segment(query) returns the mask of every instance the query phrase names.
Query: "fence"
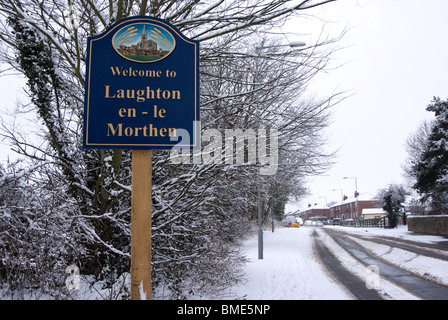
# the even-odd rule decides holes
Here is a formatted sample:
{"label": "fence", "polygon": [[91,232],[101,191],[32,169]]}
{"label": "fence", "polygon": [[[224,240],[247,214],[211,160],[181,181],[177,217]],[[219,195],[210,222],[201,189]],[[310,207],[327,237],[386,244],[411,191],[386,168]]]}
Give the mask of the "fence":
{"label": "fence", "polygon": [[386,217],[381,218],[366,219],[358,220],[353,220],[351,219],[340,221],[340,225],[342,226],[355,227],[368,227],[383,228],[387,228],[388,226],[388,221]]}

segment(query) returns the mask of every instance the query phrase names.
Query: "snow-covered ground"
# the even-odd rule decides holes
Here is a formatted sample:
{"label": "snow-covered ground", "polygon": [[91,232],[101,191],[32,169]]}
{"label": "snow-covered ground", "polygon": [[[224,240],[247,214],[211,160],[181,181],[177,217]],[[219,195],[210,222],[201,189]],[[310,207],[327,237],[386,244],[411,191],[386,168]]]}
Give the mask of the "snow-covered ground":
{"label": "snow-covered ground", "polygon": [[345,288],[331,278],[325,269],[315,257],[312,247],[312,241],[311,233],[315,228],[300,227],[302,228],[278,228],[273,232],[265,231],[263,237],[263,259],[258,260],[258,239],[257,234],[245,242],[244,246],[249,262],[246,266],[246,280],[230,292],[238,298],[253,300],[281,300],[285,299],[298,300],[323,299],[329,300],[334,299],[351,299],[352,297]]}
{"label": "snow-covered ground", "polygon": [[[246,281],[232,289],[228,298],[267,300],[351,299],[355,299],[341,284],[334,280],[313,252],[311,233],[316,230],[321,241],[336,255],[343,265],[360,278],[366,282],[372,275],[372,270],[368,269],[356,260],[334,241],[320,228],[306,227],[299,228],[277,228],[274,233],[268,231],[264,231],[264,256],[262,260],[258,260],[258,241],[256,235],[247,240],[244,245],[245,252],[250,261],[245,267]],[[407,251],[353,238],[359,245],[367,247],[370,251],[382,257],[415,273],[448,285],[448,262],[440,260],[416,255]],[[423,242],[447,241],[443,237],[424,235],[418,235],[407,231],[407,226],[401,226],[396,229],[352,228],[327,226],[324,228],[338,228],[342,231],[349,233],[366,235],[374,237],[381,236],[389,236]],[[378,292],[386,299],[417,299],[417,297],[381,277],[379,272]]]}
{"label": "snow-covered ground", "polygon": [[[372,271],[364,266],[334,241],[324,230],[329,227],[345,233],[353,240],[373,253],[409,271],[448,286],[448,261],[422,256],[400,249],[368,241],[370,237],[380,237],[385,236],[427,243],[432,243],[448,240],[442,237],[426,235],[419,235],[407,231],[406,225],[395,229],[356,228],[325,226],[324,228],[309,227],[291,228],[276,227],[274,234],[269,230],[265,230],[263,234],[264,252],[262,261],[258,259],[258,239],[256,233],[243,243],[243,250],[249,261],[244,267],[245,279],[221,296],[219,300],[225,299],[266,300],[351,300],[355,298],[344,286],[332,277],[313,250],[313,244],[314,238],[324,243],[340,261],[343,266],[367,284],[372,275]],[[101,283],[94,283],[87,277],[82,276],[80,280],[80,289],[73,292],[73,298],[85,300],[108,299],[119,299],[120,286],[129,286],[129,275],[117,282],[117,287],[111,290],[102,289]],[[379,270],[379,282],[374,284],[382,297],[386,299],[410,300],[419,298],[381,277],[381,270]],[[15,297],[0,295],[1,299],[53,299],[54,297],[37,296]],[[435,250],[440,254],[448,256],[445,251]],[[363,239],[356,238],[355,235],[362,235]],[[311,235],[316,230],[317,235]]]}

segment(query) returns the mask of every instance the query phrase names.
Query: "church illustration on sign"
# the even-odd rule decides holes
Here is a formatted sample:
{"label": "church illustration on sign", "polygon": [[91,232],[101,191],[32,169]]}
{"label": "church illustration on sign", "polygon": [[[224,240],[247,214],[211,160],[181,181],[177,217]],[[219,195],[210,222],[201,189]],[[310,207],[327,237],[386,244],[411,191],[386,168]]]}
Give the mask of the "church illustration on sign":
{"label": "church illustration on sign", "polygon": [[141,40],[137,43],[136,47],[138,50],[151,51],[157,51],[157,43],[154,41],[150,39],[147,39],[147,35],[146,26],[144,26],[141,37]]}
{"label": "church illustration on sign", "polygon": [[[159,60],[169,54],[173,49],[174,38],[170,41],[169,36],[173,37],[169,33],[163,32],[160,29],[148,24],[138,24],[130,27],[117,33],[114,37],[113,40],[115,50],[122,56],[127,59],[140,62],[150,62]],[[137,37],[140,32],[140,38],[136,43]],[[148,38],[148,33],[147,26],[150,32],[150,36]],[[170,50],[163,50],[162,46],[169,49]],[[157,40],[158,42],[154,41],[153,39]]]}

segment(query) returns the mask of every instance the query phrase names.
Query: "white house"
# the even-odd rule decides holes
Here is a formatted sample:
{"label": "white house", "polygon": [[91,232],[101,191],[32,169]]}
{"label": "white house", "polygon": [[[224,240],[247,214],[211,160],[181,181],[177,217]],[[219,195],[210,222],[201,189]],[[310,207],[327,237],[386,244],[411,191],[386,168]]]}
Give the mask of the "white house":
{"label": "white house", "polygon": [[362,209],[362,217],[365,219],[369,219],[386,217],[387,216],[387,212],[386,212],[381,208],[366,208]]}

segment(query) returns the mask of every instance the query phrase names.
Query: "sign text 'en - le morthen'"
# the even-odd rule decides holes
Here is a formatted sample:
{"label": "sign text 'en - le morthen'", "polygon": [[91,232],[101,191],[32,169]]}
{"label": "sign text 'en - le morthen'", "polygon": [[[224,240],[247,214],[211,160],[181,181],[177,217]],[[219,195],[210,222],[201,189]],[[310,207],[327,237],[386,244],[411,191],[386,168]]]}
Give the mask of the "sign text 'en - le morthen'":
{"label": "sign text 'en - le morthen'", "polygon": [[[138,103],[142,103],[148,100],[181,100],[181,94],[180,90],[167,90],[160,88],[152,89],[149,85],[142,89],[131,89],[113,88],[109,85],[105,85],[105,90],[104,99],[127,99],[134,100]],[[132,136],[155,137],[176,137],[176,128],[155,128],[151,122],[144,126],[132,127],[126,126],[122,123],[113,124],[107,122],[107,136],[124,136],[128,137]],[[170,70],[163,72],[160,70],[138,70],[131,67],[127,68],[119,67],[109,67],[113,76],[157,78],[164,76],[168,78],[174,78],[177,72]],[[141,112],[141,116],[150,116],[161,119],[165,118],[167,114],[167,110],[154,104],[151,111],[146,110]],[[136,108],[130,107],[123,107],[118,110],[118,116],[121,118],[135,118],[139,115]]]}

